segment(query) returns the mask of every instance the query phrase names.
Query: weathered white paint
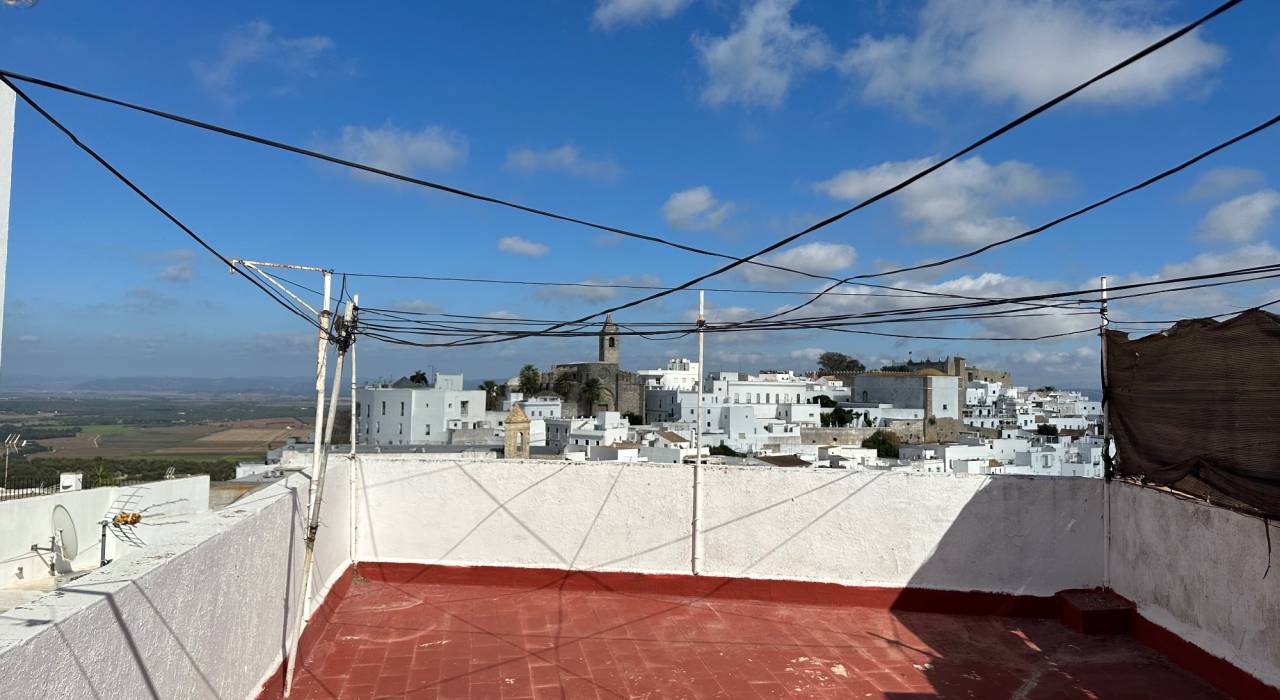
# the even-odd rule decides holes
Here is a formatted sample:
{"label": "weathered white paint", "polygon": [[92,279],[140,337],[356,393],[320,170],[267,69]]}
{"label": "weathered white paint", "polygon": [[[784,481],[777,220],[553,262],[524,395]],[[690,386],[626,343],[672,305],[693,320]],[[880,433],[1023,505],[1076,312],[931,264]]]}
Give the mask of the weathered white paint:
{"label": "weathered white paint", "polygon": [[[960,476],[761,467],[705,467],[703,572],[710,575],[821,581],[867,586],[908,586],[1048,595],[1065,588],[1097,585],[1101,576],[1101,480],[1061,478]],[[413,455],[360,455],[357,560],[688,573],[692,481],[682,465],[514,461],[424,463]]]}
{"label": "weathered white paint", "polygon": [[1271,540],[1280,546],[1280,526],[1196,501],[1181,499],[1165,492],[1113,481],[1111,496],[1112,536],[1110,554],[1110,573],[1113,590],[1135,602],[1141,615],[1209,652],[1228,660],[1268,684],[1280,687],[1280,561],[1274,561],[1273,570],[1263,579],[1269,561],[1266,527],[1271,527]]}
{"label": "weathered white paint", "polygon": [[352,514],[351,483],[352,460],[346,455],[330,454],[326,477],[326,482],[320,514],[320,529],[317,534],[312,575],[310,600],[308,610],[313,610],[332,586],[348,568],[353,560],[352,554],[351,521]]}
{"label": "weathered white paint", "polygon": [[[48,547],[51,534],[51,514],[55,505],[62,505],[71,514],[79,541],[78,554],[70,563],[76,570],[94,566],[99,561],[101,529],[99,523],[114,503],[127,494],[135,496],[129,509],[143,513],[145,525],[138,525],[138,534],[145,541],[153,531],[173,526],[165,524],[176,516],[208,511],[209,478],[203,475],[125,487],[108,487],[64,492],[0,502],[0,577],[0,584],[16,581],[21,566],[23,580],[48,576],[47,563],[30,550],[32,544]],[[126,551],[114,536],[107,535],[107,558],[116,558]]]}
{"label": "weathered white paint", "polygon": [[[265,679],[280,667],[300,587],[307,477],[299,475],[247,495],[226,509],[191,517],[188,522],[158,531],[143,552],[124,557],[32,603],[0,615],[0,678],[5,678],[5,697],[79,698],[92,697],[254,698]],[[326,489],[317,548],[315,602],[322,599],[331,583],[349,564],[349,486],[346,461],[332,463],[330,473],[339,475]]]}

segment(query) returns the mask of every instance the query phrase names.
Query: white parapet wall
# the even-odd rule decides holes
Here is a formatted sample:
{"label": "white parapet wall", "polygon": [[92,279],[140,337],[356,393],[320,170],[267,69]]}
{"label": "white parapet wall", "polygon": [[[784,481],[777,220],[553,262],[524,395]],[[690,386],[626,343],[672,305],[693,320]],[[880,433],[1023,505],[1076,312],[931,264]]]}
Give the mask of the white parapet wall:
{"label": "white parapet wall", "polygon": [[[279,671],[289,640],[301,587],[308,477],[297,475],[249,494],[224,510],[196,515],[154,534],[146,546],[31,603],[0,614],[0,676],[5,682],[4,697],[77,698],[100,697],[253,698],[267,678]],[[350,565],[350,473],[346,460],[333,459],[321,515],[310,609]]]}
{"label": "white parapet wall", "polygon": [[[46,495],[0,501],[0,585],[48,576],[48,553],[31,552],[32,544],[48,549],[52,532],[51,518],[55,506],[63,506],[71,516],[78,541],[77,555],[69,562],[74,569],[90,568],[96,565],[101,555],[101,522],[114,504],[126,504],[130,512],[142,512],[145,524],[136,529],[144,540],[151,534],[172,526],[175,516],[203,513],[209,510],[209,477],[201,475],[120,487],[107,487],[69,491]],[[124,551],[124,547],[116,537],[108,535],[107,540],[107,558],[114,559]]]}
{"label": "white parapet wall", "polygon": [[[939,475],[790,468],[704,466],[702,574],[830,582],[857,586],[912,587],[1048,595],[1067,588],[1099,585],[1102,577],[1102,481],[1090,479],[998,476]],[[357,470],[357,561],[537,567],[686,574],[691,572],[692,467],[668,464],[489,460],[427,463],[413,455],[361,455]]]}
{"label": "white parapet wall", "polygon": [[1112,526],[1110,553],[1111,588],[1136,603],[1140,615],[1212,654],[1225,659],[1271,686],[1280,687],[1280,562],[1273,562],[1271,542],[1280,543],[1280,525],[1167,493],[1122,482],[1113,482],[1111,500]]}

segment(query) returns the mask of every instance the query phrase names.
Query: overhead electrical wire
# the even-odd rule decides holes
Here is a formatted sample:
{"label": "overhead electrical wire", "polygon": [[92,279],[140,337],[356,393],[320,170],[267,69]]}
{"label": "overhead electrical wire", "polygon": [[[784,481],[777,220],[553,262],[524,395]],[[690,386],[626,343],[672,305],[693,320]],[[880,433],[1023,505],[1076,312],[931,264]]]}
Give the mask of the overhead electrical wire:
{"label": "overhead electrical wire", "polygon": [[[1212,19],[1239,4],[1240,0],[1228,0],[1201,17],[1147,46],[1125,59],[1001,126],[937,162],[844,210],[770,244],[743,258],[737,258],[719,268],[690,279],[669,290],[660,290],[646,296],[604,309],[583,317],[543,329],[550,332],[560,327],[589,321],[600,316],[637,306],[669,295],[676,291],[690,288],[705,280],[727,272],[841,220],[847,216],[905,189],[921,179],[1042,114],[1094,84],[1122,70],[1195,30]],[[506,342],[511,339],[504,338],[478,342]]]}
{"label": "overhead electrical wire", "polygon": [[[732,260],[728,267],[699,279],[704,279],[742,264],[749,264],[814,278],[827,278],[810,272],[753,259],[795,239],[808,234],[903,188],[952,161],[1028,121],[1091,85],[1121,70],[1182,37],[1238,4],[1242,0],[1228,0],[1200,18],[1159,40],[1092,78],[1010,122],[964,149],[920,172],[895,186],[849,209],[748,257],[742,258],[668,240],[663,238],[519,203],[392,171],[246,132],[89,91],[53,81],[0,68],[1,76],[124,108],[201,129],[427,188],[532,214],[672,247],[686,252]],[[691,286],[695,281],[664,291],[659,296]]]}
{"label": "overhead electrical wire", "polygon": [[[883,191],[843,211],[742,258],[677,243],[660,238],[512,202],[404,175],[212,124],[9,71],[0,70],[0,79],[76,144],[194,240],[285,307],[318,327],[317,321],[300,312],[277,294],[238,268],[100,156],[14,85],[10,78],[112,104],[211,131],[457,195],[626,236],[666,245],[690,252],[729,259],[729,264],[674,287],[658,289],[656,293],[576,320],[556,322],[551,328],[515,336],[552,335],[551,331],[573,325],[582,325],[603,314],[628,308],[692,287],[696,283],[745,264],[751,264],[816,278],[837,279],[761,262],[754,259],[837,221],[903,189],[959,158],[1025,123],[1097,82],[1125,68],[1178,39],[1238,4],[1241,0],[1229,0],[1195,21],[1170,34],[1088,80],[1009,122],[971,144]],[[1258,127],[1138,186],[1094,205],[1090,209],[1166,177],[1219,150],[1275,123],[1279,116],[1266,125]],[[945,308],[1025,303],[1026,299],[1053,298],[1042,296],[998,300],[985,298],[973,305],[963,304]],[[969,257],[963,254],[952,259],[910,268],[922,269]],[[960,296],[915,290],[900,290],[928,296]],[[477,338],[465,344],[479,344],[503,341]],[[994,244],[1000,245],[1034,233],[1028,233]],[[890,270],[873,276],[895,274]]]}
{"label": "overhead electrical wire", "polygon": [[96,151],[85,143],[71,130],[51,114],[7,77],[0,74],[0,80],[28,105],[79,148],[92,158],[137,195],[200,246],[290,312],[299,316],[318,329],[320,325],[316,319],[301,313],[285,299],[236,265],[230,259],[215,248],[167,209],[160,204]]}
{"label": "overhead electrical wire", "polygon": [[1129,187],[1021,233],[987,244],[961,254],[925,263],[880,272],[855,275],[844,278],[816,293],[807,301],[781,313],[787,313],[809,305],[825,296],[833,294],[835,289],[851,282],[905,273],[942,266],[979,255],[995,248],[1043,233],[1061,224],[1083,215],[1125,196],[1143,189],[1185,169],[1214,154],[1280,123],[1280,113],[1267,120],[1180,163]]}
{"label": "overhead electrical wire", "polygon": [[[782,319],[753,324],[743,322],[705,325],[704,332],[748,331],[796,329],[835,330],[846,322],[880,318],[885,323],[898,323],[905,317],[922,323],[934,319],[926,314],[1013,304],[1018,302],[1057,299],[1100,294],[1099,289],[1080,289],[961,304],[874,310],[868,312]],[[1163,287],[1148,293],[1162,294],[1178,292],[1230,283],[1245,283],[1280,277],[1280,263],[1211,273],[1120,285],[1109,288],[1108,292],[1155,287]],[[555,336],[557,331],[512,332],[489,330],[485,339],[431,343],[404,342],[425,347],[460,347],[494,342],[495,338],[518,339],[532,335]],[[1243,276],[1258,275],[1226,282],[1208,282],[1177,287],[1168,286],[1183,282],[1193,282]],[[1129,298],[1136,295],[1109,296],[1108,301]],[[1095,299],[1082,299],[1079,303],[1095,303]],[[471,329],[467,329],[472,335],[482,335]],[[1008,313],[1026,310],[1012,309]]]}
{"label": "overhead electrical wire", "polygon": [[[207,122],[84,90],[33,76],[0,69],[1,76],[137,111],[217,133],[405,182],[519,210],[634,238],[667,245],[687,252],[730,260],[742,260],[728,254],[671,241],[655,236],[608,225],[594,223],[577,217],[563,215],[399,173]],[[444,281],[506,283],[496,280],[350,272],[349,276],[394,279],[417,279]],[[837,277],[760,261],[746,261],[755,266],[824,281],[839,281]],[[881,285],[866,284],[861,286],[939,296],[967,297]],[[639,285],[614,285],[615,288],[679,290],[675,288]],[[581,283],[554,283],[558,286],[606,286]],[[782,293],[809,294],[813,292],[787,292],[779,290],[759,291],[759,293]]]}

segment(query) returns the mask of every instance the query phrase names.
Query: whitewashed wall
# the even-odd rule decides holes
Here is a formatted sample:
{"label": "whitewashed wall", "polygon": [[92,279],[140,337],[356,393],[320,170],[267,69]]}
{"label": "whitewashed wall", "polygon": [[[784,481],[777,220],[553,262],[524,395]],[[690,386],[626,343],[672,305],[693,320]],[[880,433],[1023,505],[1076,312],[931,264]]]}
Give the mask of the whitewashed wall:
{"label": "whitewashed wall", "polygon": [[[1280,687],[1280,551],[1270,555],[1265,527],[1270,527],[1272,543],[1280,550],[1280,525],[1195,501],[1181,499],[1160,491],[1113,481],[1110,563],[1112,589],[1137,603],[1139,614],[1207,651],[1228,660],[1266,683]],[[1264,579],[1269,560],[1274,566]]]}
{"label": "whitewashed wall", "polygon": [[691,473],[687,468],[597,462],[495,461],[424,462],[413,455],[360,455],[357,471],[357,561],[366,561],[620,570],[643,572],[687,572],[690,553]]}
{"label": "whitewashed wall", "polygon": [[[144,511],[144,518],[156,518],[157,523],[161,522],[158,516],[172,516],[206,512],[208,508],[209,477],[203,475],[178,479],[159,481],[137,486],[97,488],[24,498],[0,502],[0,582],[10,582],[19,579],[19,567],[24,579],[48,577],[47,563],[29,549],[33,543],[48,548],[51,531],[51,515],[56,504],[66,508],[72,517],[79,541],[78,554],[71,562],[76,569],[95,565],[100,557],[100,522],[111,506],[124,494],[136,493],[138,497],[130,502],[130,510]],[[114,536],[107,537],[107,556],[114,559],[124,551]],[[153,526],[139,526],[139,535],[148,537]],[[156,524],[155,528],[168,526]]]}
{"label": "whitewashed wall", "polygon": [[[308,479],[299,475],[249,494],[222,511],[206,513],[158,534],[139,555],[125,557],[30,604],[0,614],[0,678],[5,679],[4,698],[156,697],[171,698],[252,698],[282,662],[300,595]],[[346,463],[335,458],[321,515],[312,601],[319,601],[350,562],[350,477]]]}
{"label": "whitewashed wall", "polygon": [[[1096,585],[1102,579],[1101,481],[1080,479],[927,475],[762,467],[705,467],[703,573],[871,586],[904,586],[1049,595],[1065,588]],[[410,455],[361,455],[357,472],[357,560],[465,565],[493,565],[680,573],[690,572],[692,468],[678,465],[507,461],[424,463]]]}

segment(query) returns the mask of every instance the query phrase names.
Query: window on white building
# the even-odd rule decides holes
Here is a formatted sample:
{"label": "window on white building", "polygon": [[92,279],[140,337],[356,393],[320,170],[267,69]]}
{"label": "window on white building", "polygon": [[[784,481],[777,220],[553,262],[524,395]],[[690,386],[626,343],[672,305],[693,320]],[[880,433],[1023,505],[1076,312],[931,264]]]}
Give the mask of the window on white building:
{"label": "window on white building", "polygon": [[400,415],[402,418],[405,414],[405,402],[401,401],[403,402],[400,402]]}
{"label": "window on white building", "polygon": [[460,406],[461,416],[467,416],[469,411],[469,401],[461,401]]}
{"label": "window on white building", "polygon": [[386,415],[386,402],[382,400],[381,405],[381,415]]}

